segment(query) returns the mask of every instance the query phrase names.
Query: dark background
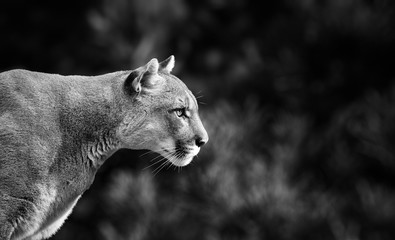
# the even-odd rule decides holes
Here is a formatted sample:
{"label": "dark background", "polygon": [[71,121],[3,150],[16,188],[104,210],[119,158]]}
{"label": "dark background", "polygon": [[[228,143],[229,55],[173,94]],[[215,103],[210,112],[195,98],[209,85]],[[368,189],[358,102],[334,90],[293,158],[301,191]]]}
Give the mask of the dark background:
{"label": "dark background", "polygon": [[91,189],[86,192],[63,227],[51,240],[127,239],[172,240],[197,239],[337,239],[395,239],[395,108],[394,58],[395,54],[395,2],[390,0],[282,0],[274,1],[216,0],[187,1],[179,0],[106,0],[96,1],[69,0],[49,1],[7,0],[0,3],[0,70],[19,68],[64,74],[96,75],[113,71],[136,68],[154,57],[163,60],[173,53],[177,59],[174,73],[182,79],[199,98],[201,115],[211,139],[192,164],[181,170],[168,166],[155,175],[157,165],[148,167],[157,155],[143,151],[120,150],[101,168]]}

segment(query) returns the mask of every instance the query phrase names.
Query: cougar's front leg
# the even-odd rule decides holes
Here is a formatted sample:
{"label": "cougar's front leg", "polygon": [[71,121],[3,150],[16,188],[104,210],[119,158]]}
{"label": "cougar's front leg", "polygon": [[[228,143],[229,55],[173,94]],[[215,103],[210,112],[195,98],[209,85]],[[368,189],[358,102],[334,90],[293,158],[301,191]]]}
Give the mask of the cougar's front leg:
{"label": "cougar's front leg", "polygon": [[9,205],[8,207],[9,200],[4,199],[1,195],[0,198],[0,240],[10,240],[14,230],[14,227],[9,221],[11,217],[9,215]]}
{"label": "cougar's front leg", "polygon": [[30,229],[26,221],[28,218],[29,213],[31,213],[35,206],[30,202],[26,200],[13,197],[6,195],[0,195],[0,240],[17,240],[22,239],[27,236]]}

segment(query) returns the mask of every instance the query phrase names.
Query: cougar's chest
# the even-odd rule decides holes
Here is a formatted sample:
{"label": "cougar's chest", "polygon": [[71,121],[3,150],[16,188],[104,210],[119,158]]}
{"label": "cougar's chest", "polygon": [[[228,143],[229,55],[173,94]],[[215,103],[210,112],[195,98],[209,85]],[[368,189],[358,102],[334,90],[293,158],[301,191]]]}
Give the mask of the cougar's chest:
{"label": "cougar's chest", "polygon": [[35,185],[35,189],[38,194],[34,201],[29,211],[29,215],[25,216],[21,216],[21,220],[14,232],[13,239],[29,239],[34,240],[47,238],[54,234],[62,225],[69,215],[80,197],[80,195],[65,197],[60,189],[56,188],[54,182],[49,183],[39,183]]}
{"label": "cougar's chest", "polygon": [[40,229],[32,238],[32,239],[36,239],[47,238],[53,235],[63,224],[67,218],[71,213],[74,207],[78,201],[81,195],[78,196],[72,200],[65,202],[57,202],[55,201],[50,212],[47,213],[47,217],[42,225]]}

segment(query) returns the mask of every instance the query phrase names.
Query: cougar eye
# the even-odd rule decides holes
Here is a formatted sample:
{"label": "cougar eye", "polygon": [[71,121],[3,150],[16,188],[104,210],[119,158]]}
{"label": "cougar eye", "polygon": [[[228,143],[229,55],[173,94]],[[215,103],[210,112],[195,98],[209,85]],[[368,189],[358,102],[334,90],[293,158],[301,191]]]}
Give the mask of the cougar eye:
{"label": "cougar eye", "polygon": [[184,108],[179,108],[181,109],[177,109],[176,108],[175,113],[177,116],[178,117],[186,117],[186,109]]}

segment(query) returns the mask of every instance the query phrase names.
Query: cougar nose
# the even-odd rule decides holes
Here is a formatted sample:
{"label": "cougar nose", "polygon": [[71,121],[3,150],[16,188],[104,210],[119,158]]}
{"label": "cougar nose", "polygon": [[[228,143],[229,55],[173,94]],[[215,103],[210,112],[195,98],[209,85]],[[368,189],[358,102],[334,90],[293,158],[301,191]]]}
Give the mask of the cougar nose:
{"label": "cougar nose", "polygon": [[202,147],[203,145],[207,143],[208,139],[208,137],[206,134],[205,137],[197,137],[196,140],[196,144],[198,147]]}
{"label": "cougar nose", "polygon": [[206,142],[207,141],[205,141],[201,138],[197,138],[196,141],[196,145],[199,147],[203,146]]}

